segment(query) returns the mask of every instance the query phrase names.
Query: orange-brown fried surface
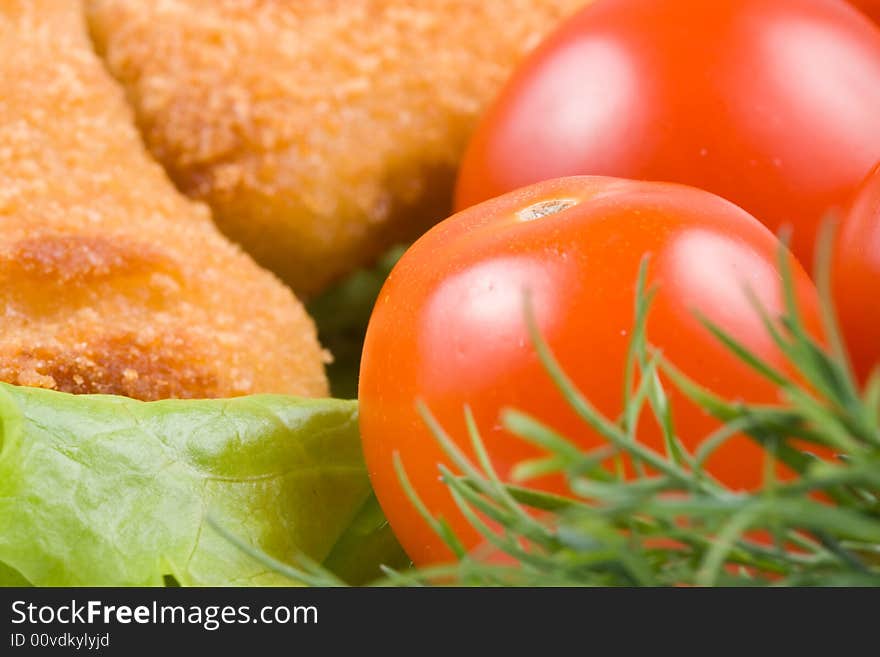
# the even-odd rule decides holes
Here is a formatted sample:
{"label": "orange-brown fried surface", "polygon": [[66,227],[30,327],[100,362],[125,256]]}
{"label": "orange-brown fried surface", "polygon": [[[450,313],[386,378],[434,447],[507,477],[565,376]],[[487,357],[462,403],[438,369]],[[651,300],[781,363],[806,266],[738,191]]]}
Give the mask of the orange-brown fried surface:
{"label": "orange-brown fried surface", "polygon": [[326,393],[323,358],[311,321],[291,292],[218,233],[207,208],[182,197],[143,148],[122,93],[91,49],[79,0],[4,0],[0,5],[0,304],[0,380],[79,393],[114,393],[142,399],[231,396],[259,392],[319,395]]}
{"label": "orange-brown fried surface", "polygon": [[312,294],[345,273],[370,260],[395,241],[412,239],[449,212],[454,174],[475,119],[525,52],[584,0],[186,0],[88,0],[88,14],[93,37],[111,72],[124,83],[148,146],[184,193],[209,203],[222,230],[301,293]]}

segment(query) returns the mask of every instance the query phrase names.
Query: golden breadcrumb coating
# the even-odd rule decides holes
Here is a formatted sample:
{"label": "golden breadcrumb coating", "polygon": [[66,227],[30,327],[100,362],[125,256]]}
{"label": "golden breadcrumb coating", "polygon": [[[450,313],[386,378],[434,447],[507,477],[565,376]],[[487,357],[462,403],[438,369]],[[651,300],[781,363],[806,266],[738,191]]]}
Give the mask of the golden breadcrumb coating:
{"label": "golden breadcrumb coating", "polygon": [[184,199],[144,149],[122,92],[91,48],[80,0],[3,0],[0,4],[0,304],[0,381],[80,393],[114,393],[147,400],[171,397],[223,397],[263,391],[317,396],[327,393],[322,354],[312,322],[291,292],[216,231],[206,206]]}
{"label": "golden breadcrumb coating", "polygon": [[394,241],[412,239],[449,212],[455,171],[475,120],[522,56],[563,17],[573,13],[586,0],[247,0],[88,0],[87,7],[93,37],[111,72],[124,84],[148,147],[186,194],[209,203],[222,230],[301,293],[312,294],[345,273],[371,260]]}

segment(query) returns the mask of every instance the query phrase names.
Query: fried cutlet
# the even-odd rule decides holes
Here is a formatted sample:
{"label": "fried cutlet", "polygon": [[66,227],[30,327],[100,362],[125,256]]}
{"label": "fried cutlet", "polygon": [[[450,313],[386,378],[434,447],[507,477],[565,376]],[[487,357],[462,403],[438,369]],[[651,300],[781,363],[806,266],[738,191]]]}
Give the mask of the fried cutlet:
{"label": "fried cutlet", "polygon": [[0,380],[78,393],[114,393],[146,400],[173,397],[218,397],[267,392],[315,396],[327,392],[321,351],[312,322],[292,293],[216,230],[207,207],[184,198],[144,149],[123,93],[91,48],[80,0],[4,0],[0,5],[0,304]]}
{"label": "fried cutlet", "polygon": [[165,0],[87,0],[89,23],[96,46],[112,73],[125,85],[147,145],[182,191],[211,205],[220,228],[300,293],[311,296],[342,275],[373,259],[392,243],[412,239],[449,213],[456,168],[475,120],[522,56],[564,17],[574,12],[584,0]]}

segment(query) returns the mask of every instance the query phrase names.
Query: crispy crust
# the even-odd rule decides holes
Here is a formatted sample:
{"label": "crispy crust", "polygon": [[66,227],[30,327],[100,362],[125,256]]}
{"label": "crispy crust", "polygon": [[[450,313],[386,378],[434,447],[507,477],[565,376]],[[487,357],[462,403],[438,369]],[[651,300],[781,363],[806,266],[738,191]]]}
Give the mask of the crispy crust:
{"label": "crispy crust", "polygon": [[411,239],[449,212],[454,174],[475,119],[523,54],[564,16],[570,14],[586,0],[165,0],[88,0],[89,21],[95,43],[112,73],[124,84],[148,146],[184,193],[211,204],[220,228],[301,293],[314,294],[336,278],[371,259],[396,240]]}
{"label": "crispy crust", "polygon": [[218,233],[206,208],[181,196],[143,147],[122,93],[91,49],[79,0],[5,0],[0,6],[0,299],[0,380],[79,393],[95,392],[120,394],[143,399],[174,397],[219,397],[261,392],[320,395],[327,393],[323,359],[313,324],[291,292]]}

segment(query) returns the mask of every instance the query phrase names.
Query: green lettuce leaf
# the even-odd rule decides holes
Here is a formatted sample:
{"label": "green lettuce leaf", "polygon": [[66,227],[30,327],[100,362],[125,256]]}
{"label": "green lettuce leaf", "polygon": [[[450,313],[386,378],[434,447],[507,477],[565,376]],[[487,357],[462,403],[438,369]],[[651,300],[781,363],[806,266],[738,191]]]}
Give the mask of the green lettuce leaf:
{"label": "green lettuce leaf", "polygon": [[326,367],[333,397],[352,398],[357,397],[357,382],[364,337],[372,310],[383,284],[391,270],[406,249],[403,244],[390,249],[370,268],[359,269],[309,303],[308,310],[316,323],[321,343],[333,356],[333,361]]}
{"label": "green lettuce leaf", "polygon": [[[79,586],[159,585],[174,580],[182,585],[290,585],[291,581],[269,570],[210,528],[207,518],[278,560],[294,563],[300,554],[319,562],[343,548],[350,561],[359,550],[350,528],[370,500],[371,492],[360,449],[356,401],[305,400],[281,396],[262,395],[226,400],[172,400],[146,403],[120,397],[95,395],[81,396],[0,384],[0,584]],[[364,556],[376,562],[359,566],[372,573],[388,554],[392,561],[400,550],[392,541],[386,552],[371,547]]]}
{"label": "green lettuce leaf", "polygon": [[383,574],[378,566],[383,565],[398,570],[405,569],[411,565],[409,558],[400,546],[374,494],[371,494],[323,562],[323,566],[348,583],[354,585],[368,584]]}
{"label": "green lettuce leaf", "polygon": [[31,583],[26,579],[17,571],[2,563],[0,563],[0,587],[24,587],[31,586]]}

